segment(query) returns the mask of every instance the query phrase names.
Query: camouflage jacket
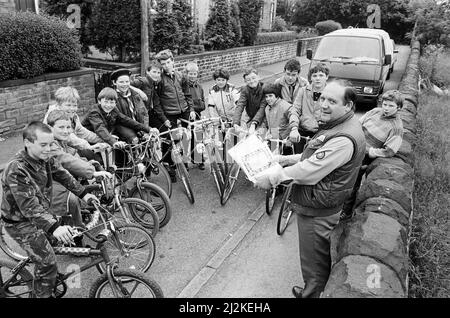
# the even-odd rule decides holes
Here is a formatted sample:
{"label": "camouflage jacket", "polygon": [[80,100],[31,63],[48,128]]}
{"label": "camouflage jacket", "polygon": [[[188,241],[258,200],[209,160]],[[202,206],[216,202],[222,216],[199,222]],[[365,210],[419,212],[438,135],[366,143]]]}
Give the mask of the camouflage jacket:
{"label": "camouflage jacket", "polygon": [[52,179],[59,182],[72,192],[80,197],[85,196],[85,188],[76,181],[72,175],[60,165],[58,161],[53,158],[47,161],[36,160],[29,156],[26,150],[22,150],[7,164],[1,179],[3,190],[1,209],[2,218],[12,221],[25,222],[31,222],[39,228],[51,234],[58,225],[57,220],[48,212],[52,199]]}

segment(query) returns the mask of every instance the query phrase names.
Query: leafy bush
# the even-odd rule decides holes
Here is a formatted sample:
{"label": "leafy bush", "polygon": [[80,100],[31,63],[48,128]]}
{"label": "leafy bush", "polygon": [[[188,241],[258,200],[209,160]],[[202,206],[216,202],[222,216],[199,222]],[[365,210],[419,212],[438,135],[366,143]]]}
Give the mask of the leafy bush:
{"label": "leafy bush", "polygon": [[173,52],[178,53],[181,47],[182,35],[182,31],[174,14],[168,10],[169,0],[159,0],[157,3],[157,14],[153,21],[153,27],[154,29],[152,39],[150,45],[152,50],[156,52],[160,51],[164,49],[169,49]]}
{"label": "leafy bush", "polygon": [[280,42],[293,40],[298,38],[298,34],[294,31],[288,31],[284,32],[268,32],[258,33],[254,44],[256,45]]}
{"label": "leafy bush", "polygon": [[261,9],[263,5],[263,0],[239,0],[240,20],[242,32],[242,40],[243,45],[248,46],[254,45],[257,36],[261,14]]}
{"label": "leafy bush", "polygon": [[18,12],[15,14],[6,14],[0,15],[0,62],[0,81],[4,80],[35,77],[47,72],[58,71],[66,71],[79,69],[81,65],[81,46],[77,35],[67,27],[65,23],[57,18],[44,15],[39,15],[29,12]]}
{"label": "leafy bush", "polygon": [[[189,48],[192,43],[194,43],[194,34],[193,25],[192,8],[190,2],[185,0],[174,0],[173,3],[173,14],[179,26],[181,35],[179,45],[179,53],[188,53]],[[155,26],[159,28],[159,24]]]}
{"label": "leafy bush", "polygon": [[287,30],[287,24],[285,20],[281,17],[280,16],[276,16],[274,19],[271,32],[272,31],[275,32],[283,32]]}
{"label": "leafy bush", "polygon": [[240,13],[238,4],[235,2],[231,2],[230,7],[231,11],[230,12],[231,20],[232,30],[234,34],[233,41],[233,46],[236,47],[240,46],[240,44],[242,37],[242,32],[240,20]]}
{"label": "leafy bush", "polygon": [[234,42],[233,40],[235,35],[232,29],[230,10],[230,7],[227,0],[216,0],[211,8],[208,20],[205,27],[205,39],[208,44],[208,49],[219,50],[227,49],[233,47]]}
{"label": "leafy bush", "polygon": [[450,37],[449,33],[450,25],[450,3],[443,2],[439,4],[431,2],[421,7],[417,8],[416,12],[417,22],[416,34],[418,39],[422,45],[433,44],[443,44],[450,48]]}
{"label": "leafy bush", "polygon": [[331,32],[342,28],[341,24],[332,20],[328,20],[324,21],[321,21],[317,23],[316,22],[315,28],[317,29],[319,36],[324,35]]}

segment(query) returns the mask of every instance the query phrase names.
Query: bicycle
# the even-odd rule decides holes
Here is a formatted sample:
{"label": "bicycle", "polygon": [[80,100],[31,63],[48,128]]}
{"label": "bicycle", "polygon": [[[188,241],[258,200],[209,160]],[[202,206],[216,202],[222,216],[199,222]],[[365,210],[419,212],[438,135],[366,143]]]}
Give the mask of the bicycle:
{"label": "bicycle", "polygon": [[[161,139],[161,142],[169,144],[169,148],[166,153],[163,154],[161,160],[163,160],[170,154],[175,165],[176,171],[178,175],[179,179],[181,179],[188,198],[191,204],[195,204],[195,200],[192,188],[190,177],[183,160],[183,151],[182,147],[181,142],[176,142],[181,140],[184,133],[187,133],[187,129],[181,126],[181,122],[182,121],[178,120],[178,127],[173,129],[168,130],[159,134],[159,138],[165,135],[169,135],[169,140]],[[176,139],[172,136],[173,132],[177,136]]]}
{"label": "bicycle", "polygon": [[[68,288],[65,281],[78,274],[95,266],[99,269],[99,265],[104,263],[105,271],[92,284],[89,293],[89,297],[94,298],[102,298],[111,296],[115,298],[130,298],[138,291],[137,297],[148,297],[160,298],[164,297],[162,290],[156,281],[146,277],[139,271],[128,269],[118,269],[115,261],[111,258],[105,245],[109,238],[116,230],[112,222],[103,221],[105,228],[96,236],[90,236],[91,240],[97,243],[96,249],[89,248],[73,247],[54,247],[54,251],[56,255],[69,255],[89,258],[92,260],[87,264],[82,266],[79,271],[75,270],[66,274],[58,273],[55,287],[53,293],[54,297],[59,298],[63,297],[66,293]],[[33,263],[28,257],[17,263],[7,260],[0,259],[0,298],[12,297],[16,298],[27,297],[33,298],[35,296],[32,289],[33,281],[33,277],[25,267]],[[97,208],[93,216],[93,220],[83,228],[73,228],[78,232],[75,236],[80,235],[84,231],[89,237],[89,232],[84,230],[94,227],[97,219],[102,217],[100,212]],[[144,296],[142,292],[146,292]]]}
{"label": "bicycle", "polygon": [[[84,210],[82,214],[85,220],[88,215],[90,227],[84,226],[90,231],[94,233],[98,231],[96,224],[99,218],[98,214],[95,211],[100,210],[104,213],[99,215],[103,221],[103,226],[106,222],[115,223],[114,229],[105,245],[108,248],[110,257],[113,257],[122,267],[136,269],[144,272],[148,270],[154,261],[156,251],[156,247],[152,236],[141,226],[137,224],[120,222],[114,216],[114,211],[109,211],[111,206],[106,208],[99,205],[97,207],[94,201],[94,213],[88,210]],[[17,261],[21,261],[27,259],[26,252],[7,234],[2,220],[1,226],[0,246],[7,255]],[[94,235],[90,232],[86,232],[89,239]],[[104,272],[100,264],[99,271]],[[93,191],[94,187],[89,189]]]}
{"label": "bicycle", "polygon": [[[127,161],[123,167],[115,167],[113,171],[119,181],[119,188],[122,195],[128,198],[138,198],[150,203],[158,215],[159,223],[159,228],[163,227],[170,221],[172,214],[172,210],[169,197],[163,189],[157,185],[147,180],[147,171],[146,160],[148,160],[148,152],[151,135],[148,140],[137,144],[128,144],[122,149],[126,154]],[[149,227],[152,225],[142,217],[146,215],[134,213],[134,217],[140,218],[139,222],[145,227]]]}
{"label": "bicycle", "polygon": [[197,149],[200,149],[200,153],[207,152],[207,156],[209,160],[210,168],[215,184],[215,185],[220,198],[223,192],[224,182],[224,177],[222,171],[219,166],[219,164],[222,160],[220,153],[220,146],[223,144],[217,138],[216,131],[217,133],[217,125],[221,123],[220,117],[214,117],[212,118],[204,118],[196,121],[190,122],[182,119],[182,121],[186,122],[188,126],[188,131],[193,127],[194,131],[194,136],[197,136],[195,132],[199,130],[203,132],[203,137],[201,141],[197,145]]}

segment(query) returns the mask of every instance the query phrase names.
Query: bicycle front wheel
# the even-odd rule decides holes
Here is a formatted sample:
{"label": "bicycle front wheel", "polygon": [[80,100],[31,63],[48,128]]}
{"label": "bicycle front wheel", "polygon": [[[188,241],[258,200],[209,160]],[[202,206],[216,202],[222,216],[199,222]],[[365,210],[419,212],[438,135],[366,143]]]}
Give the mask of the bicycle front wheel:
{"label": "bicycle front wheel", "polygon": [[276,197],[276,188],[272,188],[266,191],[266,198],[265,202],[266,212],[268,215],[271,215],[275,201]]}
{"label": "bicycle front wheel", "polygon": [[[156,248],[153,238],[151,236],[141,225],[128,223],[118,223],[114,222],[115,229],[112,234],[104,244],[107,250],[109,257],[117,264],[120,269],[131,269],[146,272],[150,267],[154,260]],[[104,273],[106,269],[106,264],[103,262],[96,266],[100,273]]]}
{"label": "bicycle front wheel", "polygon": [[159,221],[159,226],[160,228],[166,225],[170,220],[172,215],[172,211],[169,197],[162,188],[157,185],[150,182],[140,182],[140,188],[137,187],[137,185],[132,188],[129,193],[130,197],[137,198],[141,199],[149,203],[153,207],[157,214]]}
{"label": "bicycle front wheel", "polygon": [[191,204],[195,203],[195,200],[192,188],[189,174],[183,162],[181,162],[176,163],[176,168],[179,175],[179,177],[182,181],[184,187],[189,200]]}
{"label": "bicycle front wheel", "polygon": [[282,235],[285,231],[288,225],[290,220],[293,213],[290,196],[292,187],[290,186],[289,186],[283,195],[281,204],[278,216],[277,227],[277,233],[278,235]]}
{"label": "bicycle front wheel", "polygon": [[17,263],[13,261],[2,259],[0,259],[0,298],[33,298],[34,296],[32,285],[33,281],[33,277],[27,269],[23,268],[16,274],[12,274],[12,269],[16,267]]}
{"label": "bicycle front wheel", "polygon": [[224,184],[223,175],[217,163],[218,162],[213,162],[210,164],[211,168],[211,172],[213,175],[216,187],[217,190],[220,197],[222,196]]}
{"label": "bicycle front wheel", "polygon": [[113,276],[111,282],[108,278],[106,273],[95,280],[90,290],[89,295],[90,298],[163,298],[164,296],[161,287],[153,280],[146,277],[140,272],[129,270],[121,270],[113,269]]}
{"label": "bicycle front wheel", "polygon": [[121,200],[121,204],[123,208],[127,210],[126,213],[127,215],[131,215],[134,220],[141,225],[147,229],[154,238],[159,230],[159,217],[156,211],[152,206],[152,205],[141,199],[135,198],[126,198]]}
{"label": "bicycle front wheel", "polygon": [[11,238],[9,234],[6,232],[5,228],[4,223],[0,221],[0,247],[7,255],[15,260],[19,261],[23,260],[27,258],[27,254],[15,240]]}
{"label": "bicycle front wheel", "polygon": [[232,191],[234,187],[240,171],[240,166],[236,163],[234,163],[230,169],[229,173],[225,182],[223,194],[221,198],[221,205],[225,205],[226,201],[227,202],[231,195]]}

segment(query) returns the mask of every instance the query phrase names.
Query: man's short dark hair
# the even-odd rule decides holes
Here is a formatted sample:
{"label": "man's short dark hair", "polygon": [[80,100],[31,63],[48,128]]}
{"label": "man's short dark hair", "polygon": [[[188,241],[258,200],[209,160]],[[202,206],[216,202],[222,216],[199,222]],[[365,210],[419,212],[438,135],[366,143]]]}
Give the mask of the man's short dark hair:
{"label": "man's short dark hair", "polygon": [[328,76],[330,72],[329,68],[323,63],[319,63],[310,69],[308,73],[308,79],[311,83],[311,78],[312,74],[316,73],[321,72],[327,75]]}
{"label": "man's short dark hair", "polygon": [[252,73],[255,73],[257,76],[258,72],[255,68],[248,68],[244,70],[243,78],[245,79],[245,77]]}
{"label": "man's short dark hair", "polygon": [[296,59],[289,59],[291,60],[287,61],[284,67],[284,71],[288,71],[292,72],[295,71],[299,73],[300,73],[301,69],[301,65],[299,61]]}
{"label": "man's short dark hair", "polygon": [[278,99],[280,96],[280,91],[279,86],[273,83],[265,83],[263,87],[263,93],[264,95],[269,94],[274,94]]}
{"label": "man's short dark hair", "polygon": [[172,53],[168,48],[157,53],[157,56],[156,54],[155,59],[159,62],[164,61],[168,59],[174,59]]}
{"label": "man's short dark hair", "polygon": [[218,78],[223,78],[227,80],[229,80],[230,75],[227,69],[223,68],[218,68],[220,69],[215,70],[213,74],[213,79],[216,80]]}
{"label": "man's short dark hair", "polygon": [[152,67],[153,68],[157,69],[162,70],[162,66],[161,64],[158,60],[154,59],[155,60],[151,60],[147,67],[147,71],[151,71]]}
{"label": "man's short dark hair", "polygon": [[36,132],[39,131],[46,133],[51,134],[52,132],[51,128],[46,124],[43,123],[39,121],[31,121],[23,130],[23,140],[27,140],[33,143],[37,138]]}
{"label": "man's short dark hair", "polygon": [[334,79],[327,84],[328,85],[332,84],[330,83],[335,83],[345,88],[344,95],[344,105],[345,105],[350,102],[352,102],[353,106],[353,110],[355,109],[357,96],[356,91],[352,86],[350,82],[346,80],[342,79]]}
{"label": "man's short dark hair", "polygon": [[52,127],[53,127],[57,120],[65,120],[70,121],[70,117],[67,112],[61,110],[55,109],[48,114],[47,119],[47,124]]}

